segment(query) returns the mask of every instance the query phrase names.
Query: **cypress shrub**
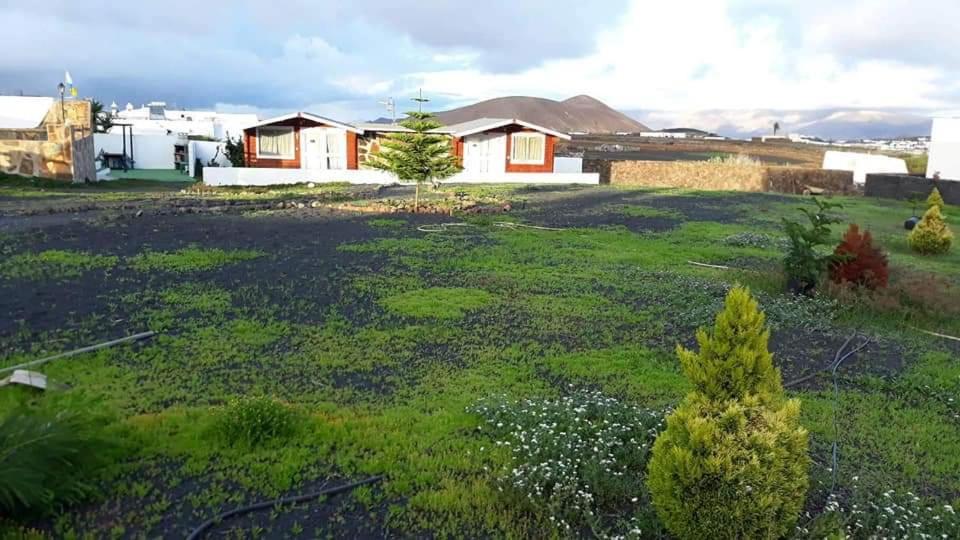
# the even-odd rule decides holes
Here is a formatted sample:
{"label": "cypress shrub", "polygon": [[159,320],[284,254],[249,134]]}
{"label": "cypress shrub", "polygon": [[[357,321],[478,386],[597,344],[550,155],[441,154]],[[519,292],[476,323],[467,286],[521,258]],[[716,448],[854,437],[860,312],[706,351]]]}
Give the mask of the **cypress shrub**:
{"label": "cypress shrub", "polygon": [[717,316],[713,333],[700,329],[696,335],[701,351],[693,352],[678,346],[678,353],[683,371],[695,388],[667,419],[667,428],[656,440],[648,470],[647,484],[658,515],[672,535],[678,538],[780,538],[791,532],[803,504],[808,483],[808,434],[799,424],[800,401],[785,399],[779,372],[774,366],[768,349],[769,331],[765,327],[765,318],[747,289],[737,287],[728,294],[724,308]]}
{"label": "cypress shrub", "polygon": [[947,226],[939,207],[934,205],[929,207],[921,220],[908,236],[908,242],[912,250],[922,254],[939,254],[946,253],[950,248],[952,241],[953,234]]}
{"label": "cypress shrub", "polygon": [[830,266],[830,278],[837,283],[850,283],[871,289],[886,287],[888,280],[888,263],[886,255],[878,248],[873,246],[870,231],[865,231],[861,235],[857,224],[851,223],[840,244],[835,248],[833,261]]}
{"label": "cypress shrub", "polygon": [[940,193],[937,187],[934,187],[927,199],[926,202],[928,208],[935,206],[939,208],[941,212],[945,209],[945,202]]}

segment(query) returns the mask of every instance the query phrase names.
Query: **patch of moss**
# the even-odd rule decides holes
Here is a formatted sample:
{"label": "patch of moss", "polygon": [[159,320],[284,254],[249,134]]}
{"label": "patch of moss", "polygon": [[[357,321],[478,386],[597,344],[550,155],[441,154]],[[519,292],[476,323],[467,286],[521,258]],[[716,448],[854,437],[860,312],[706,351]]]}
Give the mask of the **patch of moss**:
{"label": "patch of moss", "polygon": [[261,257],[265,253],[255,250],[241,250],[205,249],[197,247],[190,247],[171,252],[156,252],[148,251],[129,259],[131,266],[141,272],[159,271],[184,272],[207,270],[232,263],[249,260]]}
{"label": "patch of moss", "polygon": [[494,297],[489,293],[481,289],[436,287],[425,289],[409,291],[387,297],[381,300],[381,304],[390,311],[400,315],[424,318],[449,319],[458,319],[463,317],[467,311],[482,307],[490,303]]}
{"label": "patch of moss", "polygon": [[105,269],[113,267],[118,261],[118,257],[114,256],[97,255],[86,252],[62,250],[49,250],[38,253],[26,253],[15,255],[0,263],[0,275],[10,279],[53,279],[78,277],[84,272],[95,269]]}

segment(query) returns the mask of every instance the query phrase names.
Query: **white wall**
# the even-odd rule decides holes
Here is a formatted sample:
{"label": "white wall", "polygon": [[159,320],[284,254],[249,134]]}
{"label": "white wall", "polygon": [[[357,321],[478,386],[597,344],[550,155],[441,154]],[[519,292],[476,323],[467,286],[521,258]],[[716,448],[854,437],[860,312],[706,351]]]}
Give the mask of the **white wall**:
{"label": "white wall", "polygon": [[208,165],[209,161],[215,158],[220,167],[227,167],[231,166],[230,162],[224,153],[224,143],[208,141],[190,141],[188,144],[188,172],[189,176],[193,177],[195,173],[195,163],[198,158],[206,169]]}
{"label": "white wall", "polygon": [[828,151],[824,154],[823,169],[850,171],[854,172],[854,183],[859,184],[865,184],[867,174],[879,173],[908,174],[908,170],[904,160],[881,155],[849,152]]}
{"label": "white wall", "polygon": [[[134,160],[134,169],[174,169],[174,146],[181,139],[173,135],[151,134],[153,135],[134,135],[132,156]],[[123,136],[119,134],[108,133],[110,134],[96,133],[94,137],[94,142],[96,155],[100,154],[101,150],[111,153],[120,154],[123,150]],[[130,137],[127,136],[127,154],[131,155],[130,142]]]}
{"label": "white wall", "polygon": [[960,180],[960,118],[937,118],[933,120],[928,165],[926,176],[932,179],[938,172],[941,179]]}
{"label": "white wall", "polygon": [[554,173],[582,173],[582,158],[568,157],[554,157]]}
{"label": "white wall", "polygon": [[[204,168],[203,175],[204,184],[215,186],[236,185],[260,186],[312,182],[347,182],[353,184],[390,184],[397,183],[397,179],[392,175],[381,171],[363,169],[353,170],[284,169],[276,168]],[[468,183],[472,184],[489,183],[551,184],[599,184],[599,173],[503,173],[491,175],[479,175],[463,172],[444,181],[443,183]]]}

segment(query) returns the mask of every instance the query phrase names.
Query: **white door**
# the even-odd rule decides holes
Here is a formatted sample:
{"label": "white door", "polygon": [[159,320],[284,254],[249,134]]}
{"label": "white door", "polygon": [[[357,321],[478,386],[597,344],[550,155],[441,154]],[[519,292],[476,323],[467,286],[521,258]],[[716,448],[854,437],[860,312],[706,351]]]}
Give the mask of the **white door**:
{"label": "white door", "polygon": [[506,158],[506,134],[489,133],[467,136],[464,141],[464,170],[469,173],[484,175],[493,175],[505,172]]}
{"label": "white door", "polygon": [[302,143],[303,168],[314,169],[325,169],[340,170],[346,168],[346,130],[335,128],[312,127],[303,129],[301,133]]}

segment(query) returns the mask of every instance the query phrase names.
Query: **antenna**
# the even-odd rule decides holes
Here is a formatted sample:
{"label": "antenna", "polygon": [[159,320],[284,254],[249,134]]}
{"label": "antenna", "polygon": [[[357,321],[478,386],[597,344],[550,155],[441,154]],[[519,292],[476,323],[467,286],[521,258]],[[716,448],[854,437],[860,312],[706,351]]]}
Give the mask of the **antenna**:
{"label": "antenna", "polygon": [[411,98],[411,100],[418,102],[418,112],[422,112],[423,103],[431,101],[427,98],[423,98],[422,88],[419,89],[418,97]]}
{"label": "antenna", "polygon": [[377,102],[380,104],[385,106],[387,112],[391,115],[392,119],[392,124],[396,124],[396,111],[394,99],[391,96],[384,101]]}

